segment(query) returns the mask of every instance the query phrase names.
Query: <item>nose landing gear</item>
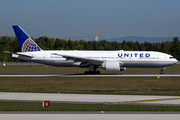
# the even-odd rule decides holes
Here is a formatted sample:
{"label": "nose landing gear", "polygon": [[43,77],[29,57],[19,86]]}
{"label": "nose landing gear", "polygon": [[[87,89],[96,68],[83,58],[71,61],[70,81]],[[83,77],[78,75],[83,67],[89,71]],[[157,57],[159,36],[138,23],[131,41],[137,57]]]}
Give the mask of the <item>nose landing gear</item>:
{"label": "nose landing gear", "polygon": [[162,67],[160,73],[161,74],[163,74],[164,69],[166,69],[166,67]]}

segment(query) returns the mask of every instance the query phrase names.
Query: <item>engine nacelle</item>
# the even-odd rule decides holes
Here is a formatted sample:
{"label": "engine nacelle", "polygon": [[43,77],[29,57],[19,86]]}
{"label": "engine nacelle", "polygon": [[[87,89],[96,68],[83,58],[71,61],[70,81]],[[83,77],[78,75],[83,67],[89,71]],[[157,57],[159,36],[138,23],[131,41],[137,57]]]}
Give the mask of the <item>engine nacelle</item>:
{"label": "engine nacelle", "polygon": [[102,64],[102,69],[104,69],[109,72],[119,72],[120,70],[120,63],[119,62],[111,61],[107,61]]}

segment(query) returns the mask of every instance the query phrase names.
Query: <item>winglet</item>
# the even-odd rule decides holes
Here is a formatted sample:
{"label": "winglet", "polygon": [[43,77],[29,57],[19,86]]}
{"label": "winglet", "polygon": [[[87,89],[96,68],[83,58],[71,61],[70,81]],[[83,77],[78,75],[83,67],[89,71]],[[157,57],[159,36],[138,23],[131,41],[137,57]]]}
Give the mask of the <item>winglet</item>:
{"label": "winglet", "polygon": [[29,36],[21,27],[17,25],[13,25],[13,28],[15,33],[18,40],[18,42],[20,46],[22,52],[26,52],[41,51],[42,50]]}

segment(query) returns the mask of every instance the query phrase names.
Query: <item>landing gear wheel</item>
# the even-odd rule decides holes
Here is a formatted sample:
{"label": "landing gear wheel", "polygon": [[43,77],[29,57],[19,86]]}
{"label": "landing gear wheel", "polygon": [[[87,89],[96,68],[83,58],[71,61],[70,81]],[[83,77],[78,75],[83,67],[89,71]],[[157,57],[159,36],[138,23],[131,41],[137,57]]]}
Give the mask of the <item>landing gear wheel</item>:
{"label": "landing gear wheel", "polygon": [[164,69],[166,69],[166,67],[162,67],[160,73],[161,74],[163,74]]}
{"label": "landing gear wheel", "polygon": [[88,71],[85,71],[84,74],[88,74]]}
{"label": "landing gear wheel", "polygon": [[97,70],[90,71],[89,69],[89,71],[85,71],[84,74],[100,74],[100,71],[99,70],[95,71]]}
{"label": "landing gear wheel", "polygon": [[96,74],[96,71],[94,70],[93,69],[92,74]]}
{"label": "landing gear wheel", "polygon": [[93,71],[90,71],[87,73],[92,74],[93,74]]}
{"label": "landing gear wheel", "polygon": [[97,69],[96,74],[100,74],[100,71],[98,70]]}

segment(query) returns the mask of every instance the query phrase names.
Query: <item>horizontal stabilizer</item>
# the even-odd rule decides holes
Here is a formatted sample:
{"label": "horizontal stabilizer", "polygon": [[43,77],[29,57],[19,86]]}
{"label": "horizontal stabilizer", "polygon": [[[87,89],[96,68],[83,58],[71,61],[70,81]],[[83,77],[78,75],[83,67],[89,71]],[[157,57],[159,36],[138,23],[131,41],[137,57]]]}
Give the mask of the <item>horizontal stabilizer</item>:
{"label": "horizontal stabilizer", "polygon": [[5,53],[17,55],[27,57],[33,58],[34,56],[32,54],[28,54],[23,52],[16,53],[7,51],[4,51]]}

